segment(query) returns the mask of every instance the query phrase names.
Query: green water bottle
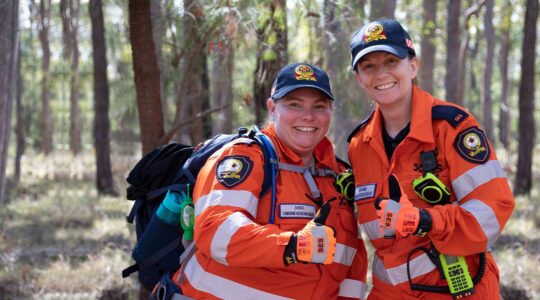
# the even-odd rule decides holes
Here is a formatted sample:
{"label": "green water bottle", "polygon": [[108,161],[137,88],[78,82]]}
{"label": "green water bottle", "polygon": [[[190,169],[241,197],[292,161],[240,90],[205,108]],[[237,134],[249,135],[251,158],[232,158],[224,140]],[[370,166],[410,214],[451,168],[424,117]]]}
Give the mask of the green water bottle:
{"label": "green water bottle", "polygon": [[183,243],[188,243],[193,240],[194,215],[194,208],[193,201],[190,195],[190,187],[188,183],[187,190],[187,194],[182,193],[182,200],[180,206],[181,217],[180,220],[180,224],[184,232],[183,237]]}

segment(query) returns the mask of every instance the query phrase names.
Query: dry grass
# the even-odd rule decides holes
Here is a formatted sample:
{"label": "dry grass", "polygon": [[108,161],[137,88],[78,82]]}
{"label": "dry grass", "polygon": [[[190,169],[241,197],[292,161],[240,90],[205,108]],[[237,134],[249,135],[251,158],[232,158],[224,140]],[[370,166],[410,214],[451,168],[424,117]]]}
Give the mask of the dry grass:
{"label": "dry grass", "polygon": [[[124,195],[115,198],[98,196],[94,187],[94,166],[93,153],[87,153],[74,157],[67,153],[55,153],[46,158],[42,156],[26,157],[23,161],[23,172],[20,184],[9,192],[10,201],[6,207],[0,211],[0,299],[135,299],[138,286],[135,278],[121,279],[121,270],[131,263],[130,252],[134,238],[133,228],[125,223],[125,216],[132,204],[124,199]],[[501,293],[505,299],[540,299],[540,238],[540,196],[537,189],[528,197],[517,197],[515,212],[493,250],[501,272]],[[135,157],[113,157],[114,171],[118,189],[123,195],[125,190],[124,178],[135,161]],[[506,157],[504,153],[501,158],[507,172],[511,174],[514,157]],[[532,170],[540,170],[539,162]]]}

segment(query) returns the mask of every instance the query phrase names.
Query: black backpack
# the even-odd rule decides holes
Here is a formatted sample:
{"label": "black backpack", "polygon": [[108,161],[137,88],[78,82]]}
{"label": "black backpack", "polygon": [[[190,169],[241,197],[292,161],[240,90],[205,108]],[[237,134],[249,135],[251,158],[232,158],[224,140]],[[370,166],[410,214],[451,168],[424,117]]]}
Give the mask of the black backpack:
{"label": "black backpack", "polygon": [[261,147],[264,157],[264,179],[260,196],[263,197],[271,188],[272,196],[271,216],[270,223],[273,223],[276,198],[275,190],[278,167],[278,161],[276,152],[269,138],[263,134],[255,127],[251,132],[244,128],[240,128],[237,134],[224,134],[218,135],[208,140],[196,148],[176,143],[172,143],[157,148],[146,155],[133,167],[126,180],[130,184],[127,190],[127,199],[135,201],[130,213],[127,217],[129,224],[135,222],[137,242],[133,250],[132,255],[136,263],[121,272],[124,278],[138,271],[139,282],[149,290],[153,289],[157,282],[165,275],[177,269],[180,264],[180,255],[185,251],[181,241],[183,233],[180,223],[173,225],[167,224],[156,217],[155,213],[168,191],[181,192],[187,193],[188,183],[192,188],[200,170],[211,155],[228,143],[239,138],[247,138],[253,141]]}

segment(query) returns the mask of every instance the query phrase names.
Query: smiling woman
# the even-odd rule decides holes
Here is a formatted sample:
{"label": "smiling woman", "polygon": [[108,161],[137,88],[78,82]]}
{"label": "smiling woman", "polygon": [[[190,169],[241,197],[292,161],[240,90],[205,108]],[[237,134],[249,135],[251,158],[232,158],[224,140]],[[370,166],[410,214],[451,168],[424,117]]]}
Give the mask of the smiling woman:
{"label": "smiling woman", "polygon": [[279,171],[276,183],[275,211],[272,205],[272,193],[260,194],[266,167],[261,148],[247,141],[229,143],[210,157],[199,173],[193,192],[195,211],[194,239],[196,246],[195,252],[174,275],[161,281],[156,291],[173,291],[198,299],[335,299],[339,297],[363,299],[367,269],[367,256],[363,241],[358,237],[352,208],[334,186],[335,175],[345,170],[344,166],[336,160],[332,142],[326,136],[331,119],[333,97],[328,77],[324,71],[310,64],[298,63],[282,68],[274,83],[271,96],[267,102],[269,113],[267,126],[261,131],[268,137],[276,151],[278,159],[272,162]]}

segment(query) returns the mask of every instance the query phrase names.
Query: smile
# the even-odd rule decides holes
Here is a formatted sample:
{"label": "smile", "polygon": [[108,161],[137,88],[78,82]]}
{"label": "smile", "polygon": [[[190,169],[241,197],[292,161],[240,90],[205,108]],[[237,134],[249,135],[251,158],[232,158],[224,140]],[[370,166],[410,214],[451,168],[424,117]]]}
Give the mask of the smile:
{"label": "smile", "polygon": [[392,82],[388,83],[381,85],[375,87],[375,89],[380,90],[385,90],[390,88],[396,85],[396,82]]}
{"label": "smile", "polygon": [[313,127],[308,127],[301,126],[297,127],[294,127],[294,129],[295,129],[302,132],[312,132],[317,130],[317,128]]}

